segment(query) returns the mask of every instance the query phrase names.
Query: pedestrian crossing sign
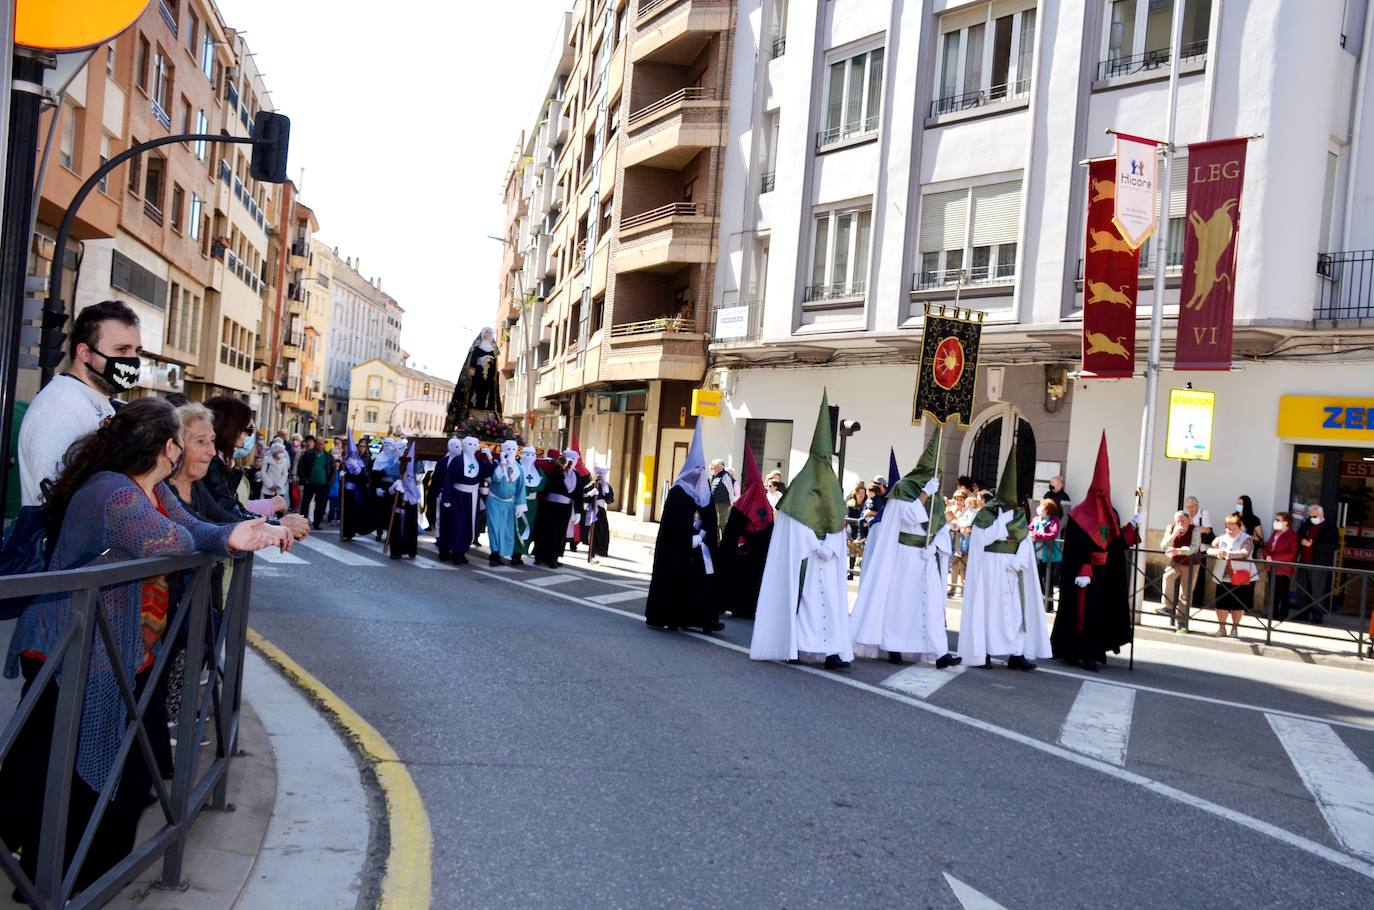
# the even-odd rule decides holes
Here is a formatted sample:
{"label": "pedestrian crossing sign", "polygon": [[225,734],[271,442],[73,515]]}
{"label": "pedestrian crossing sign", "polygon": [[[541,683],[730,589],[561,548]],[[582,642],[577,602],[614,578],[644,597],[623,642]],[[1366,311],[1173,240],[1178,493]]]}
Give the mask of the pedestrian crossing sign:
{"label": "pedestrian crossing sign", "polygon": [[1212,453],[1212,438],[1215,392],[1187,389],[1171,389],[1165,455],[1169,458],[1187,460],[1210,461]]}

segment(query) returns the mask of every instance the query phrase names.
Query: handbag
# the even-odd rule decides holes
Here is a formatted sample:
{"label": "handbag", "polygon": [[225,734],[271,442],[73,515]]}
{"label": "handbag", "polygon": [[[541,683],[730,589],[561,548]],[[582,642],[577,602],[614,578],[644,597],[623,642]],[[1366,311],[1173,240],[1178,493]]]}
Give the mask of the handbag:
{"label": "handbag", "polygon": [[1252,579],[1252,573],[1247,570],[1232,567],[1230,571],[1230,584],[1238,586],[1249,584]]}

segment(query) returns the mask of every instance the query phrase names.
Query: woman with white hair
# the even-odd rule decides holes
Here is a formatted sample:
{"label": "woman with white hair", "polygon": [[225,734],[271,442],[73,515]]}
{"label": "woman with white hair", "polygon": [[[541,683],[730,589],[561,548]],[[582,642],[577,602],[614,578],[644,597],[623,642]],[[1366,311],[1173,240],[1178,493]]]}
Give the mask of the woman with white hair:
{"label": "woman with white hair", "polygon": [[286,494],[290,480],[291,462],[286,453],[285,442],[275,438],[268,448],[268,455],[262,467],[262,495],[268,498]]}

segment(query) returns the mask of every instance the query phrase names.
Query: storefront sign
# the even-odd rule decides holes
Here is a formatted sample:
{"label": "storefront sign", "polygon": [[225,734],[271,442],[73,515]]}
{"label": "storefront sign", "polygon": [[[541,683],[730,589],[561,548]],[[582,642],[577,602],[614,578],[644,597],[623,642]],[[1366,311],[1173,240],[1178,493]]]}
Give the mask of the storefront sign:
{"label": "storefront sign", "polygon": [[1166,457],[1184,460],[1210,461],[1212,453],[1212,439],[1215,393],[1188,389],[1171,389],[1170,394],[1168,425],[1166,437]]}
{"label": "storefront sign", "polygon": [[721,393],[717,391],[694,389],[692,393],[691,415],[699,417],[716,417],[720,416]]}
{"label": "storefront sign", "polygon": [[748,334],[748,322],[749,306],[719,308],[715,312],[716,318],[715,339],[724,339],[745,338]]}
{"label": "storefront sign", "polygon": [[1158,144],[1153,140],[1118,134],[1116,143],[1115,178],[1115,200],[1113,220],[1125,242],[1133,249],[1138,249],[1155,230],[1158,216],[1156,173]]}
{"label": "storefront sign", "polygon": [[1363,478],[1374,479],[1374,460],[1355,459],[1357,460],[1342,460],[1340,473],[1343,478]]}
{"label": "storefront sign", "polygon": [[1315,439],[1360,443],[1374,446],[1374,398],[1343,398],[1320,396],[1281,396],[1279,406],[1277,436],[1288,438]]}
{"label": "storefront sign", "polygon": [[[1088,174],[1087,232],[1084,263],[1084,289],[1081,374],[1085,378],[1129,378],[1134,374],[1135,318],[1140,251],[1124,239],[1114,219],[1117,185],[1113,181],[1117,159],[1105,159],[1090,163]],[[1151,164],[1150,180],[1154,172]]]}
{"label": "storefront sign", "polygon": [[1187,196],[1187,220],[1174,369],[1182,370],[1227,370],[1231,369],[1238,234],[1247,139],[1239,138],[1189,145]]}

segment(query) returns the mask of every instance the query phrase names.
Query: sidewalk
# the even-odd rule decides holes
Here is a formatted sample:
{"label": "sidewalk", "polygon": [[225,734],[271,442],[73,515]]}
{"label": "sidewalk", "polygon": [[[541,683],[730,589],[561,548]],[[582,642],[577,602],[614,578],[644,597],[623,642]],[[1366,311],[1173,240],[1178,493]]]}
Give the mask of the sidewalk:
{"label": "sidewalk", "polygon": [[[233,811],[203,810],[188,839],[183,869],[184,886],[181,890],[157,887],[163,863],[156,862],[106,907],[118,910],[230,910],[288,906],[295,910],[333,910],[371,905],[368,893],[369,800],[355,756],[332,727],[300,692],[250,649],[247,656],[244,705],[240,717],[240,753],[230,765],[228,794]],[[19,680],[0,679],[0,717],[7,719],[19,697]],[[140,842],[160,827],[162,814],[153,806],[145,812],[139,832]],[[0,878],[0,910],[22,907],[10,900],[12,885]],[[0,629],[0,641],[8,642],[10,629]]]}

